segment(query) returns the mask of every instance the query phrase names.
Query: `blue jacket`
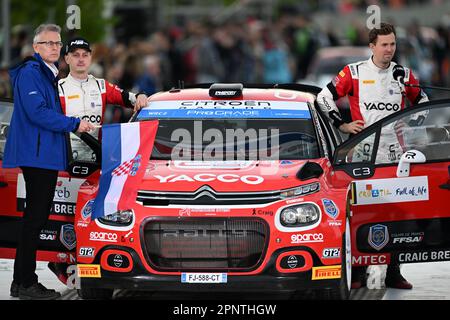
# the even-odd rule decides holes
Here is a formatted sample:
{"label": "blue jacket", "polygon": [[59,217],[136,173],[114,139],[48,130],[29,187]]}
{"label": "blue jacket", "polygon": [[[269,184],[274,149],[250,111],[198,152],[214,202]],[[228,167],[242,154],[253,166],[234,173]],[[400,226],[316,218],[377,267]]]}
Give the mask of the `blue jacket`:
{"label": "blue jacket", "polygon": [[65,170],[68,166],[66,132],[72,132],[78,128],[80,120],[73,117],[68,117],[63,114],[56,85],[56,77],[42,59],[39,54],[35,54],[32,58],[25,61],[18,66],[10,70],[10,77],[14,91],[14,108],[4,152],[3,168],[13,168],[23,166],[56,170]]}

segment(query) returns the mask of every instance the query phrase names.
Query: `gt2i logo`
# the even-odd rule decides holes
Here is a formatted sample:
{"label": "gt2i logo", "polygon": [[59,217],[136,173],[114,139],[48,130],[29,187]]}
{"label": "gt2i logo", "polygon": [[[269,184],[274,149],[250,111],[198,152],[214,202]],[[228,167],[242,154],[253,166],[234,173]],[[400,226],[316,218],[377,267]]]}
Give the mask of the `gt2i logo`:
{"label": "gt2i logo", "polygon": [[226,183],[235,183],[239,181],[244,182],[242,183],[254,185],[260,184],[264,181],[264,177],[253,175],[249,175],[241,176],[234,174],[224,174],[220,175],[212,174],[204,174],[198,174],[193,177],[190,177],[186,175],[173,175],[165,176],[155,175],[154,177],[158,179],[162,183],[171,183],[183,181],[188,182],[196,182],[194,181],[203,182],[211,182],[215,180]]}
{"label": "gt2i logo", "polygon": [[331,258],[340,258],[340,253],[341,249],[339,248],[324,248],[322,254],[322,258],[326,258],[324,259]]}
{"label": "gt2i logo", "polygon": [[292,244],[305,243],[319,242],[323,242],[324,238],[323,234],[321,233],[310,233],[306,234],[300,234],[292,235],[291,238],[291,242]]}
{"label": "gt2i logo", "polygon": [[77,254],[81,257],[94,257],[95,251],[95,249],[91,247],[80,247],[79,250],[79,254]]}

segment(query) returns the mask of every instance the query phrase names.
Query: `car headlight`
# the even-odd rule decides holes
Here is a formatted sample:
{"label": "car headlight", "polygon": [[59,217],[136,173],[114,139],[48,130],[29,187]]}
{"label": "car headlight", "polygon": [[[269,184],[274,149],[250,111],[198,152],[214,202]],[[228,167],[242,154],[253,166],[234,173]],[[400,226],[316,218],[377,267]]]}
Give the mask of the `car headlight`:
{"label": "car headlight", "polygon": [[280,221],[283,226],[288,227],[295,227],[312,225],[318,221],[320,217],[320,212],[317,206],[311,203],[304,203],[306,204],[301,204],[285,208],[281,212],[280,217]]}
{"label": "car headlight", "polygon": [[126,226],[130,224],[133,218],[133,211],[131,210],[125,210],[121,211],[118,211],[110,215],[109,215],[99,218],[99,221],[104,224],[112,225],[117,226]]}
{"label": "car headlight", "polygon": [[314,193],[320,190],[320,184],[316,182],[311,184],[300,186],[299,187],[283,191],[279,194],[282,199],[300,196],[309,194]]}

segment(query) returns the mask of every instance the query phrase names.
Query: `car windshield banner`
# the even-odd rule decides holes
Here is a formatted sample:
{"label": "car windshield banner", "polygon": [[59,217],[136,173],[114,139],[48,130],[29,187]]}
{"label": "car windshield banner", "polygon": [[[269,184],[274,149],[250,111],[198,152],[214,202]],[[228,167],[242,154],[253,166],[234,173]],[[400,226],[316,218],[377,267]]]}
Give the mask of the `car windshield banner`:
{"label": "car windshield banner", "polygon": [[119,210],[125,210],[129,209],[129,205],[133,203],[137,195],[137,191],[136,187],[142,179],[149,160],[158,127],[158,121],[145,121],[139,122],[107,125],[103,126],[102,151],[102,174],[100,178],[99,191],[94,203],[94,209],[92,213],[92,219],[94,219],[115,213]]}
{"label": "car windshield banner", "polygon": [[148,107],[142,109],[138,115],[138,119],[166,119],[170,118],[175,119],[183,118],[196,119],[227,118],[247,119],[252,118],[293,119],[310,119],[311,115],[307,103],[303,102],[267,101],[233,100],[228,101],[224,100],[202,101],[195,101],[188,100],[184,101],[159,101],[151,102]]}

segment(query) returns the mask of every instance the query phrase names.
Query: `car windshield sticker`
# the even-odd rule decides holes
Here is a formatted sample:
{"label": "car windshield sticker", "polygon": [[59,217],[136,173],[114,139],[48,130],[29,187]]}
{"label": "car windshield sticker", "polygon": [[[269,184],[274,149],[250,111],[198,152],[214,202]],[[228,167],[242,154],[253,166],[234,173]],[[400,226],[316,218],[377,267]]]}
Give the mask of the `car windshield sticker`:
{"label": "car windshield sticker", "polygon": [[415,201],[425,201],[429,200],[429,193],[428,176],[420,176],[418,177],[397,178],[385,179],[377,179],[358,181],[354,181],[353,183],[355,199],[355,205],[379,204],[388,203],[393,203]]}
{"label": "car windshield sticker", "polygon": [[311,115],[306,103],[302,102],[266,101],[256,101],[234,100],[230,101],[218,100],[212,101],[161,101],[151,102],[149,106],[141,110],[137,118],[139,120],[153,118],[163,119],[166,118],[284,118],[311,119]]}

